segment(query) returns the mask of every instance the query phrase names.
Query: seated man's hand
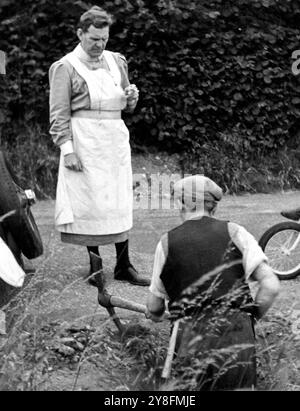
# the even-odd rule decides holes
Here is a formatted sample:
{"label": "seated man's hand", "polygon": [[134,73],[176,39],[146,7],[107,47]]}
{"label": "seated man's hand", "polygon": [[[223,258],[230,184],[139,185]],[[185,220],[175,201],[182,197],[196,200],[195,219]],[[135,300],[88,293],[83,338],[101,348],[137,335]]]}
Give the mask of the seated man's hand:
{"label": "seated man's hand", "polygon": [[155,322],[162,322],[164,318],[164,314],[160,315],[155,315],[157,314],[152,313],[147,309],[146,313],[145,314],[146,318],[149,319],[150,319]]}
{"label": "seated man's hand", "polygon": [[148,295],[146,307],[147,307],[147,310],[145,314],[146,318],[150,319],[155,322],[158,322],[163,321],[164,317],[165,309],[165,300],[159,297],[150,292]]}
{"label": "seated man's hand", "polygon": [[83,167],[81,162],[79,158],[76,153],[72,152],[74,153],[66,154],[64,157],[64,163],[65,167],[71,170],[79,172],[83,170]]}

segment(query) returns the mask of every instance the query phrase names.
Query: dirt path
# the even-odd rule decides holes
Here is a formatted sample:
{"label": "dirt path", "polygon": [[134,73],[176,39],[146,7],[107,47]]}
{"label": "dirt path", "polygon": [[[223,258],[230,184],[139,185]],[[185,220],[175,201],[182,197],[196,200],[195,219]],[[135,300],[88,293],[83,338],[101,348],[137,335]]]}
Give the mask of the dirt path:
{"label": "dirt path", "polygon": [[[33,207],[33,212],[41,232],[45,248],[45,255],[33,262],[38,271],[35,281],[40,284],[40,293],[31,306],[32,313],[38,314],[39,321],[49,324],[59,323],[89,325],[102,332],[108,319],[106,311],[96,303],[96,290],[85,283],[81,280],[88,271],[88,256],[86,250],[82,247],[63,244],[53,226],[54,201],[41,201]],[[267,228],[276,223],[283,220],[279,213],[282,209],[295,207],[299,205],[299,194],[294,192],[285,193],[236,196],[226,196],[220,205],[218,214],[219,218],[228,219],[243,225],[258,238]],[[161,234],[180,223],[175,210],[134,210],[134,227],[130,236],[132,261],[138,270],[150,278],[155,247]],[[88,367],[81,367],[76,389],[108,390],[120,388],[119,367],[115,369],[116,381],[113,372],[104,367],[99,372],[99,363],[93,365],[90,361]],[[112,293],[140,303],[145,303],[148,288],[135,286],[113,281],[113,272],[115,261],[115,252],[113,246],[103,246],[102,251],[102,256],[109,289]],[[295,311],[300,310],[300,278],[283,283],[281,293],[273,310],[286,315],[292,306]],[[78,368],[60,366],[48,379],[47,384],[48,389],[72,389]],[[142,315],[124,310],[117,310],[121,319],[131,323],[139,322],[168,336],[168,324],[164,323],[157,326],[149,323]],[[105,353],[107,360],[110,348],[106,346]],[[118,363],[111,352],[114,367]]]}
{"label": "dirt path", "polygon": [[[59,281],[62,277],[68,283],[78,280],[88,273],[88,258],[86,250],[82,247],[64,244],[60,242],[59,234],[55,231],[53,225],[54,201],[43,201],[34,206],[33,212],[40,229],[45,247],[45,255],[33,263],[38,267],[42,265],[47,274],[47,280]],[[297,206],[299,202],[299,194],[294,192],[282,194],[266,194],[238,196],[226,196],[220,205],[217,217],[229,220],[242,224],[258,239],[264,231],[272,225],[283,220],[279,213],[282,209]],[[141,273],[151,277],[151,272],[155,248],[161,234],[180,223],[176,210],[134,210],[134,226],[130,237],[132,261]],[[56,310],[52,312],[53,318],[59,318],[62,314],[67,321],[86,315],[93,314],[95,309],[95,290],[79,281],[69,289],[65,291],[64,297],[56,304]],[[147,289],[143,287],[135,287],[128,284],[112,281],[115,258],[114,247],[109,245],[101,248],[105,271],[108,280],[110,290],[114,293],[141,303],[145,301]],[[290,292],[298,296],[300,292],[299,280],[282,283],[282,297],[283,299],[287,289],[290,299]],[[137,315],[122,310],[121,314],[129,317]],[[103,319],[107,314],[103,312]]]}

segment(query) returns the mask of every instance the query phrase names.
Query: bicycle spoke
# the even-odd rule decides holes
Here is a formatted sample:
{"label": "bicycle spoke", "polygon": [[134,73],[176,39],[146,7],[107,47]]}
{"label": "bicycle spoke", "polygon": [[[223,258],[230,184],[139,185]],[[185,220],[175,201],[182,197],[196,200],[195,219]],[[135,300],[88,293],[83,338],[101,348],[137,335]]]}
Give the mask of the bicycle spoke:
{"label": "bicycle spoke", "polygon": [[265,253],[269,260],[270,265],[274,270],[282,275],[286,275],[298,270],[300,266],[300,235],[299,231],[292,229],[287,229],[278,232],[274,234],[266,245],[265,249]]}

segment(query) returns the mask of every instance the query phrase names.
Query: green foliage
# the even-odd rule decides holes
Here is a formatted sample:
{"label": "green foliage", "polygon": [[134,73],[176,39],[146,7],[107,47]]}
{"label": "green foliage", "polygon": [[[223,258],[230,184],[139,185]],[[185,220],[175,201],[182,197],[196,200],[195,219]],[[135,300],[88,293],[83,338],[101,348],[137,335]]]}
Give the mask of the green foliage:
{"label": "green foliage", "polygon": [[200,147],[198,151],[190,152],[189,151],[181,153],[180,164],[183,174],[188,174],[201,173],[210,177],[221,185],[226,193],[239,193],[246,192],[255,193],[259,192],[268,193],[280,190],[300,189],[299,151],[288,148],[284,148],[277,150],[271,150],[267,153],[261,154],[258,148],[251,153],[243,147],[249,146],[248,140],[242,138],[238,132],[234,131],[229,135],[224,133],[220,133],[220,138],[218,143],[211,144],[207,142]]}
{"label": "green foliage", "polygon": [[[201,156],[203,150],[210,153],[209,164],[214,167],[213,156],[226,158],[227,164],[216,165],[221,172],[230,172],[232,163],[240,171],[245,169],[236,166],[236,157],[252,165],[257,156],[266,157],[288,145],[297,145],[295,138],[289,129],[297,129],[300,106],[298,78],[291,73],[292,52],[299,47],[300,31],[298,25],[300,12],[298,0],[281,1],[277,0],[119,0],[110,1],[96,0],[92,3],[102,6],[115,15],[116,23],[112,28],[109,49],[123,52],[128,59],[131,79],[140,88],[140,102],[134,115],[126,116],[125,120],[130,129],[133,145],[139,147],[154,145],[160,149]],[[92,4],[85,1],[61,0],[2,0],[0,7],[1,22],[0,31],[0,48],[8,53],[8,76],[0,78],[0,129],[2,127],[2,140],[14,147],[25,125],[39,126],[44,134],[48,129],[48,70],[51,63],[71,50],[76,44],[75,28],[78,16]]]}

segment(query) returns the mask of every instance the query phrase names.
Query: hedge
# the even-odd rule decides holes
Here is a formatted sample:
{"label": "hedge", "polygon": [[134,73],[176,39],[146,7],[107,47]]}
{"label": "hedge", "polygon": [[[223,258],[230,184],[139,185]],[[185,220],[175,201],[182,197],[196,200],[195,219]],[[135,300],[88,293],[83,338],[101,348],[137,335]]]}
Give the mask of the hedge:
{"label": "hedge", "polygon": [[[133,146],[137,148],[152,146],[168,151],[182,153],[185,160],[191,155],[203,159],[203,166],[213,175],[219,167],[219,174],[229,172],[223,184],[233,177],[232,170],[250,167],[258,158],[273,157],[288,146],[296,147],[300,111],[299,78],[292,73],[292,53],[299,48],[300,31],[299,27],[300,9],[298,0],[196,0],[130,0],[97,1],[93,3],[102,6],[115,15],[116,22],[112,29],[109,49],[123,52],[128,59],[131,79],[140,88],[140,102],[134,115],[124,117],[131,132]],[[0,123],[2,127],[2,144],[14,155],[28,145],[32,147],[29,157],[35,159],[38,167],[28,160],[19,163],[36,180],[35,184],[44,185],[50,175],[55,174],[57,154],[48,135],[48,70],[51,63],[73,49],[77,41],[74,29],[80,14],[92,5],[84,1],[58,0],[1,0],[0,48],[8,53],[8,75],[1,79]],[[226,158],[226,164],[220,164],[220,158]],[[237,157],[243,164],[238,167]]]}

